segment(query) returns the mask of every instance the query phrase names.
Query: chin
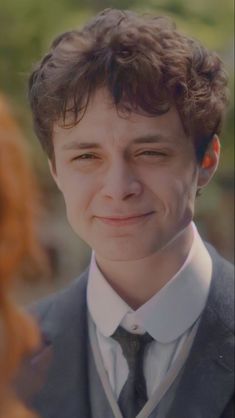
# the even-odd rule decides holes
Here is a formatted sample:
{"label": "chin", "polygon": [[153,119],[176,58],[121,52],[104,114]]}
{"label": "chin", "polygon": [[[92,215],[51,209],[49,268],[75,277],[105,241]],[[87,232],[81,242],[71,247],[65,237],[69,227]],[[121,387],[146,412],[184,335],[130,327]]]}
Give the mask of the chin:
{"label": "chin", "polygon": [[110,261],[120,262],[131,261],[135,261],[143,259],[152,255],[157,252],[161,250],[161,246],[157,247],[143,245],[139,244],[131,245],[127,243],[121,246],[116,245],[102,246],[97,245],[96,247],[93,247],[96,253],[100,255],[103,258]]}

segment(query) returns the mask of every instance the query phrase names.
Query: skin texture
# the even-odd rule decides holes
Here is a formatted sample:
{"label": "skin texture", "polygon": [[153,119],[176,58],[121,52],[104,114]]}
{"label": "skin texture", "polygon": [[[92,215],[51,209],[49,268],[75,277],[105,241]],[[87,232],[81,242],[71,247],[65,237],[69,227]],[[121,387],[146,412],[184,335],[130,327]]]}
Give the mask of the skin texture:
{"label": "skin texture", "polygon": [[[95,250],[97,262],[109,282],[124,299],[133,307],[139,306],[147,300],[166,283],[183,263],[191,246],[193,234],[190,223],[193,218],[196,193],[198,188],[206,186],[218,165],[219,151],[212,146],[208,149],[206,156],[210,158],[211,164],[201,167],[197,163],[192,139],[186,136],[176,108],[171,108],[169,112],[161,116],[150,117],[134,113],[127,115],[118,113],[106,91],[98,90],[92,99],[82,120],[74,128],[66,129],[56,124],[53,137],[55,160],[54,168],[50,163],[52,174],[64,197],[69,221],[75,232]],[[156,281],[156,270],[159,274]],[[218,138],[213,141],[218,143]]]}

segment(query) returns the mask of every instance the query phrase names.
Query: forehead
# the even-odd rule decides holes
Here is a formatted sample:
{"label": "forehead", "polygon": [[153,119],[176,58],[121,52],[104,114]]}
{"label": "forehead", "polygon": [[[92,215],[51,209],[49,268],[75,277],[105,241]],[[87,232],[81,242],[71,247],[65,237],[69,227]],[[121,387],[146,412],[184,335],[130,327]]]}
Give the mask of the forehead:
{"label": "forehead", "polygon": [[107,91],[104,89],[99,89],[90,100],[84,115],[77,125],[71,128],[65,128],[59,123],[54,126],[54,133],[53,138],[56,146],[73,141],[94,141],[101,144],[107,141],[110,143],[127,144],[134,139],[144,137],[152,137],[156,136],[159,141],[162,137],[162,141],[174,143],[185,142],[190,142],[185,133],[178,112],[174,106],[166,113],[160,116],[149,116],[133,112],[126,113],[118,111]]}

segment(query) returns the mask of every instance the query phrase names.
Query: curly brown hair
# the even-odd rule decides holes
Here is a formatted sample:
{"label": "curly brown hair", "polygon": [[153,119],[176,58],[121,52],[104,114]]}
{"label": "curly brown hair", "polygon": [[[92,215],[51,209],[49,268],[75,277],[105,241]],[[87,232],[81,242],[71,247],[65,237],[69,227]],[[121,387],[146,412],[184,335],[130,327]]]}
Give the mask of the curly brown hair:
{"label": "curly brown hair", "polygon": [[228,100],[227,83],[227,76],[221,60],[216,53],[209,51],[196,40],[190,38],[179,32],[168,17],[154,17],[147,15],[140,16],[133,12],[110,9],[105,9],[80,30],[73,30],[62,34],[54,40],[49,51],[36,66],[29,79],[29,95],[36,132],[44,149],[53,161],[53,123],[60,121],[64,127],[72,127],[83,117],[90,99],[97,89],[104,87],[108,90],[118,111],[143,113],[152,116],[160,115],[168,111],[172,104],[176,106],[186,133],[193,138],[198,162],[202,160],[208,145],[214,134],[220,134],[223,117]]}

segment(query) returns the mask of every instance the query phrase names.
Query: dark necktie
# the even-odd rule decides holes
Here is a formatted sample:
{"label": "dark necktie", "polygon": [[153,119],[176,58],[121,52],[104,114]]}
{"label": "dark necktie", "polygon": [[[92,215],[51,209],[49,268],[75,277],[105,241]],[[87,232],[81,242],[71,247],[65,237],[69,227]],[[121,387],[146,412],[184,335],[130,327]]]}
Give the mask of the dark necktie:
{"label": "dark necktie", "polygon": [[143,359],[146,346],[154,339],[147,333],[140,335],[131,333],[119,326],[112,336],[121,346],[123,354],[127,361],[129,369],[129,372],[127,380],[124,385],[119,396],[118,403],[124,418],[135,418],[148,400],[147,395],[146,384],[143,369]]}

